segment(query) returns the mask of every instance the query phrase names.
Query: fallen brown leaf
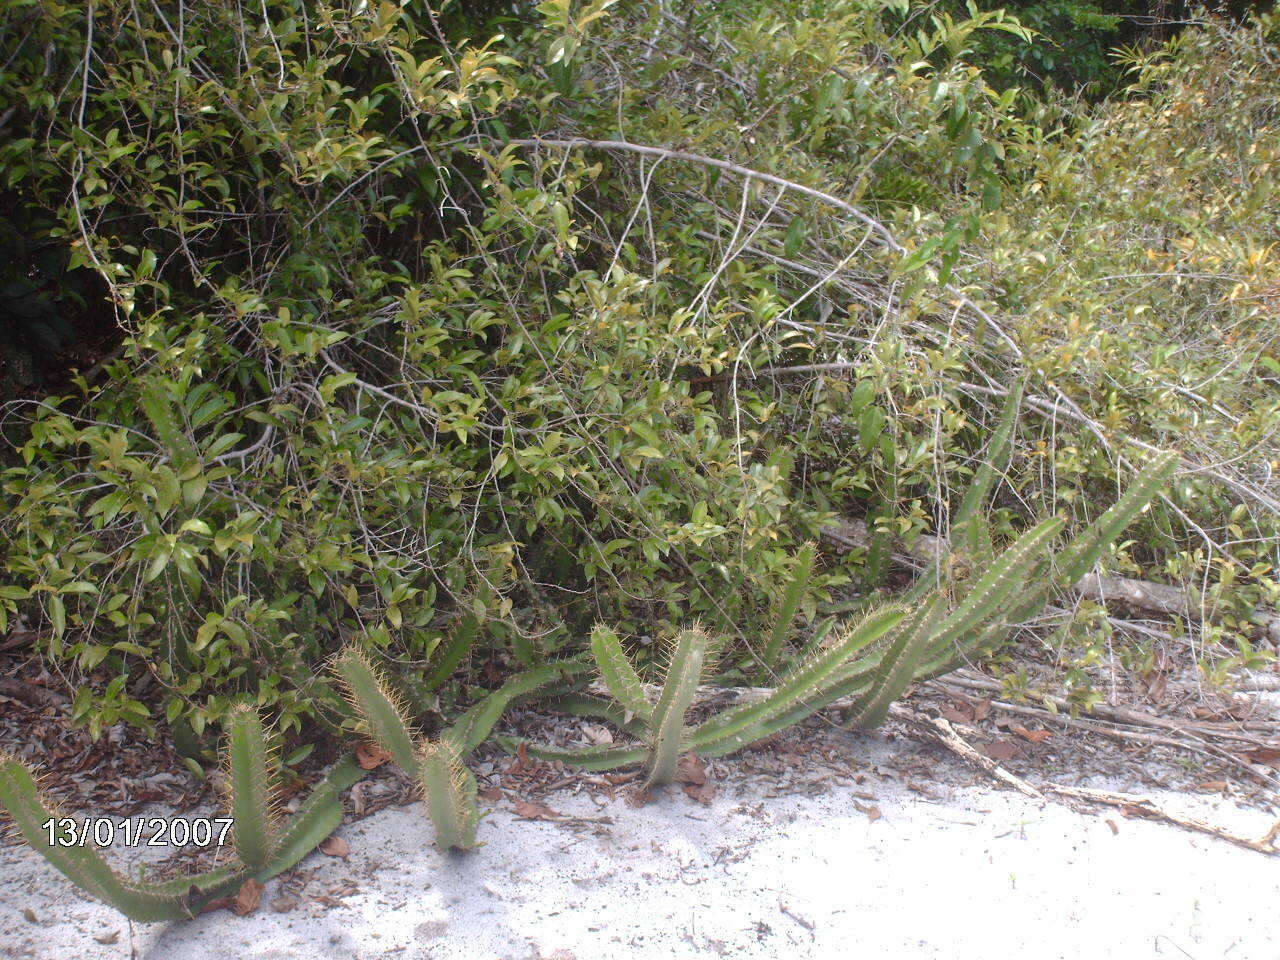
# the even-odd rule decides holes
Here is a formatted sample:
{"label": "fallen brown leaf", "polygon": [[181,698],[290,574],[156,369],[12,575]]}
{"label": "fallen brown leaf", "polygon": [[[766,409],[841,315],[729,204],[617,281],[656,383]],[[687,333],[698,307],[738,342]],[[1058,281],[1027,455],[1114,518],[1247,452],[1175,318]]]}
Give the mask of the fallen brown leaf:
{"label": "fallen brown leaf", "polygon": [[1106,822],[1112,831],[1113,835],[1118,835],[1119,831],[1118,826],[1114,820],[1108,819],[1104,822]]}
{"label": "fallen brown leaf", "polygon": [[1009,760],[1021,755],[1021,750],[1015,742],[1006,740],[996,740],[983,746],[983,750],[988,757],[997,760]]}
{"label": "fallen brown leaf", "polygon": [[700,784],[688,783],[684,784],[682,788],[686,795],[697,802],[701,803],[705,805],[709,805],[715,797],[717,793],[717,789],[713,783],[707,782]]}
{"label": "fallen brown leaf", "polygon": [[1220,792],[1226,790],[1229,784],[1226,781],[1216,780],[1218,781],[1206,781],[1195,785],[1195,789],[1206,792]]}
{"label": "fallen brown leaf", "polygon": [[1011,731],[1029,741],[1036,743],[1042,743],[1052,737],[1052,732],[1047,730],[1035,730],[1033,731],[1021,726],[1014,726]]}
{"label": "fallen brown leaf", "polygon": [[232,908],[235,913],[240,916],[245,916],[255,911],[260,904],[265,885],[250,878],[244,881],[233,901]]}
{"label": "fallen brown leaf", "polygon": [[974,722],[980,722],[986,719],[990,715],[992,704],[990,699],[978,701],[974,708]]}
{"label": "fallen brown leaf", "polygon": [[342,837],[334,835],[327,838],[320,843],[318,848],[320,852],[333,857],[345,859],[351,852],[351,847],[347,840]]}
{"label": "fallen brown leaf", "polygon": [[1277,767],[1280,767],[1280,747],[1257,747],[1243,752],[1250,762],[1264,764]]}
{"label": "fallen brown leaf", "polygon": [[360,767],[365,770],[374,770],[392,759],[392,755],[381,747],[371,742],[365,742],[358,745],[355,751],[357,760]]}
{"label": "fallen brown leaf", "polygon": [[874,822],[884,817],[878,806],[871,805],[866,808],[865,812],[867,817],[870,822]]}
{"label": "fallen brown leaf", "polygon": [[562,815],[540,802],[524,800],[518,800],[514,805],[514,811],[517,816],[525,819],[551,821],[560,820]]}
{"label": "fallen brown leaf", "polygon": [[947,706],[940,710],[941,716],[950,722],[954,723],[971,724],[974,720],[973,713],[971,709]]}
{"label": "fallen brown leaf", "polygon": [[496,786],[490,786],[478,791],[478,796],[483,799],[489,802],[497,802],[501,800],[503,796],[502,790]]}
{"label": "fallen brown leaf", "polygon": [[707,780],[705,764],[696,754],[690,752],[681,757],[678,762],[676,777],[677,782],[686,784],[699,785],[705,784]]}

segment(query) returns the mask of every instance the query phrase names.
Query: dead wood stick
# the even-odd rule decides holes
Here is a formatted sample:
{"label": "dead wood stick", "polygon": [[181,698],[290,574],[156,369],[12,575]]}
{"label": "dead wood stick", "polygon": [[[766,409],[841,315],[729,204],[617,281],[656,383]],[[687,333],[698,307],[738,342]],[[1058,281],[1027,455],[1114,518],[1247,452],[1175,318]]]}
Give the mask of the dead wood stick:
{"label": "dead wood stick", "polygon": [[995,779],[1017,790],[1028,797],[1043,799],[1043,794],[1020,778],[1007,771],[992,759],[979,753],[966,741],[961,738],[945,718],[929,716],[896,704],[890,706],[889,714],[930,739],[938,742],[970,763],[980,768]]}
{"label": "dead wood stick", "polygon": [[1170,813],[1147,798],[1131,794],[1046,783],[1037,788],[1001,767],[988,757],[982,755],[960,736],[943,717],[931,717],[896,704],[890,708],[890,714],[998,780],[1029,797],[1043,800],[1047,794],[1119,807],[1126,816],[1139,816],[1203,833],[1267,855],[1280,853],[1274,843],[1280,830],[1280,821],[1262,838],[1256,840],[1236,834],[1202,820]]}
{"label": "dead wood stick", "polygon": [[1087,788],[1066,786],[1055,784],[1045,784],[1042,790],[1056,795],[1118,807],[1125,816],[1136,816],[1172,824],[1190,830],[1203,833],[1264,854],[1273,855],[1280,853],[1275,844],[1276,837],[1280,832],[1280,820],[1265,836],[1256,840],[1236,834],[1200,819],[1174,814],[1160,807],[1149,799],[1137,795]]}
{"label": "dead wood stick", "polygon": [[[1104,704],[1097,704],[1091,710],[1092,715],[1118,723],[1158,728],[1181,734],[1191,734],[1237,741],[1256,747],[1267,747],[1275,745],[1230,728],[1212,727],[1201,724],[1184,723]],[[947,676],[946,683],[986,692],[999,692],[1004,688],[996,681],[970,676],[958,672]],[[1061,698],[1044,695],[1041,697],[1060,709],[1070,711],[1071,705]],[[1260,729],[1270,732],[1280,732],[1280,725],[1269,725]]]}
{"label": "dead wood stick", "polygon": [[[1195,754],[1238,769],[1253,778],[1267,779],[1249,764],[1228,751],[1197,739],[1180,739],[1114,726],[1108,726],[1101,722],[1091,722],[1041,708],[992,700],[991,706],[1002,711],[1039,719],[1043,722],[1051,721],[1060,725],[1106,736],[1114,739],[1154,746],[1163,746]],[[941,681],[928,681],[930,686],[950,696],[961,695],[960,691],[949,688]]]}

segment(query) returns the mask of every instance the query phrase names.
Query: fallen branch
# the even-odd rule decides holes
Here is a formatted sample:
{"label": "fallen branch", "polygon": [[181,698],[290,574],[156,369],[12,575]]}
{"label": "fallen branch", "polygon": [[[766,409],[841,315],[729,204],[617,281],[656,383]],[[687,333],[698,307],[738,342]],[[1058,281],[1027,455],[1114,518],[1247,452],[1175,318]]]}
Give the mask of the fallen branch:
{"label": "fallen branch", "polygon": [[[1273,734],[1280,732],[1280,724],[1270,723],[1256,724],[1237,723],[1229,727],[1176,721],[1120,707],[1098,704],[1089,710],[1093,716],[1114,722],[1137,726],[1153,727],[1184,735],[1219,738],[1244,743],[1254,747],[1268,747],[1276,745],[1239,731],[1250,728]],[[1004,689],[998,681],[957,672],[946,677],[946,683],[986,692],[999,692]],[[1070,712],[1072,705],[1063,698],[1041,695],[1041,699],[1052,704],[1060,710]]]}
{"label": "fallen branch", "polygon": [[899,704],[890,706],[890,716],[903,722],[910,728],[941,744],[999,781],[1032,798],[1043,799],[1043,794],[1020,778],[1006,770],[989,757],[982,755],[958,734],[945,718],[931,716],[911,710]]}
{"label": "fallen branch", "polygon": [[[1006,712],[1034,718],[1043,722],[1051,722],[1067,727],[1105,736],[1113,739],[1153,746],[1163,746],[1195,754],[1237,769],[1253,779],[1266,781],[1267,777],[1244,760],[1228,751],[1198,738],[1181,739],[1129,729],[1119,726],[1107,726],[1103,722],[1078,719],[1062,713],[1027,705],[1018,705],[992,699],[990,707]],[[949,696],[962,696],[961,692],[948,687],[943,680],[929,681],[928,685]]]}
{"label": "fallen branch", "polygon": [[1275,844],[1280,831],[1280,821],[1263,837],[1257,840],[1242,836],[1199,819],[1173,814],[1163,809],[1150,800],[1136,795],[1048,783],[1036,787],[1006,770],[990,758],[981,754],[958,734],[947,720],[914,711],[900,705],[894,705],[889,713],[894,717],[988,774],[998,781],[1012,787],[1028,797],[1043,799],[1048,794],[1119,807],[1125,816],[1137,816],[1167,823],[1217,838],[1268,855],[1280,853]]}
{"label": "fallen branch", "polygon": [[1130,794],[1088,788],[1072,787],[1047,783],[1043,788],[1047,792],[1061,796],[1118,807],[1125,816],[1139,816],[1144,818],[1168,823],[1190,830],[1203,833],[1264,854],[1273,855],[1280,853],[1275,843],[1280,827],[1280,820],[1261,838],[1256,840],[1236,834],[1199,819],[1173,814],[1161,808],[1149,799]]}

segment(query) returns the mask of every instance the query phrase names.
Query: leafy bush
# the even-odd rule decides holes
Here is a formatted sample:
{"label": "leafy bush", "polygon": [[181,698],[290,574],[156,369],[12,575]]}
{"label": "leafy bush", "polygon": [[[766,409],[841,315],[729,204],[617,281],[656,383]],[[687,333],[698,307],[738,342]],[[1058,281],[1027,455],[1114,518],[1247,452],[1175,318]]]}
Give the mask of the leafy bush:
{"label": "leafy bush", "polygon": [[[1181,448],[1191,469],[1108,562],[1226,583],[1227,628],[1244,635],[1253,601],[1276,589],[1265,544],[1275,531],[1275,489],[1257,465],[1276,457],[1275,338],[1270,280],[1276,80],[1265,22],[1235,31],[1212,23],[1142,61],[1133,93],[1079,117],[1063,102],[1028,109],[1015,90],[996,91],[971,60],[981,37],[1025,35],[997,12],[954,17],[857,1],[693,7],[675,22],[661,11],[551,0],[498,37],[498,9],[272,4],[262,19],[243,21],[235,7],[99,2],[88,8],[3,0],[2,29],[14,52],[0,76],[0,113],[18,135],[0,143],[5,182],[54,218],[72,268],[96,271],[127,319],[126,349],[99,379],[61,395],[6,407],[7,433],[22,436],[0,482],[0,630],[18,616],[42,631],[41,652],[83,677],[73,714],[92,727],[157,721],[141,689],[161,690],[163,718],[200,736],[243,695],[276,712],[285,731],[343,716],[322,663],[351,637],[392,664],[413,700],[447,715],[504,672],[575,654],[597,620],[640,638],[635,663],[646,670],[663,636],[696,619],[728,637],[727,678],[757,677],[757,638],[770,630],[803,546],[838,515],[864,515],[892,534],[949,533],[951,513],[1011,383],[1029,376],[1026,410],[992,526],[998,536],[1063,509],[1079,529],[1153,448]],[[794,607],[808,620],[846,584],[875,581],[858,556],[821,562]],[[1188,113],[1198,116],[1197,150],[1182,150]]]}

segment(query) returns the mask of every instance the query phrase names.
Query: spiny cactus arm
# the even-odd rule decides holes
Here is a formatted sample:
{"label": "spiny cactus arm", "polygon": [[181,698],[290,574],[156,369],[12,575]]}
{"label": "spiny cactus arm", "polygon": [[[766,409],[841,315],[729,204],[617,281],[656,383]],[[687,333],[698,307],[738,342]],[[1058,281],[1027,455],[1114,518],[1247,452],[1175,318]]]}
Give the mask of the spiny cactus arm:
{"label": "spiny cactus arm", "polygon": [[437,845],[442,849],[470,849],[475,846],[475,835],[479,817],[476,800],[477,792],[474,776],[463,764],[452,744],[446,740],[423,743],[418,766],[424,802],[435,829]]}
{"label": "spiny cactus arm", "polygon": [[1053,588],[1072,584],[1091,569],[1109,545],[1161,490],[1176,467],[1178,458],[1175,454],[1165,454],[1149,464],[1115,504],[1069,544],[1052,562],[1042,557],[1027,575],[1002,616],[979,631],[975,638],[958,649],[938,649],[924,660],[917,674],[917,679],[927,679],[941,675],[961,665],[969,653],[989,649],[1013,626],[1023,623],[1039,614],[1050,600]]}
{"label": "spiny cactus arm", "polygon": [[929,643],[944,605],[944,598],[940,594],[935,596],[904,625],[878,664],[867,692],[854,704],[846,718],[846,725],[854,728],[869,729],[879,725],[885,719],[890,704],[904,693],[912,678],[921,656]]}
{"label": "spiny cactus arm", "polygon": [[257,711],[245,703],[233,708],[227,718],[227,768],[230,787],[229,812],[234,822],[234,842],[237,856],[254,873],[263,868],[271,857],[277,841],[274,804],[274,783],[265,733]]}
{"label": "spiny cactus arm", "polygon": [[147,384],[142,387],[140,398],[142,407],[156,432],[158,438],[165,449],[175,470],[180,471],[196,462],[200,456],[197,449],[178,423],[173,402],[164,390],[155,384]]}
{"label": "spiny cactus arm", "polygon": [[869,672],[844,680],[833,687],[826,688],[813,697],[805,699],[802,703],[768,720],[754,724],[747,733],[738,738],[720,738],[703,745],[696,734],[690,738],[690,746],[700,757],[711,758],[727,755],[794,725],[839,700],[863,694],[870,683]]}
{"label": "spiny cactus arm", "polygon": [[532,668],[509,679],[498,689],[470,708],[445,732],[444,737],[452,743],[460,756],[464,757],[486,740],[508,706],[517,699],[541,692],[587,672],[590,668],[588,664],[574,661],[566,661]]}
{"label": "spiny cactus arm", "polygon": [[1090,525],[1059,554],[1055,563],[1058,582],[1064,585],[1073,583],[1091,571],[1108,547],[1166,486],[1177,467],[1180,459],[1176,453],[1166,452],[1153,459],[1134,479],[1114,505]]}
{"label": "spiny cactus arm", "polygon": [[952,521],[952,544],[954,548],[967,550],[981,557],[982,543],[976,529],[985,522],[984,515],[986,505],[991,496],[997,477],[1007,470],[1013,446],[1012,442],[1025,380],[1019,379],[1010,390],[995,431],[991,438],[984,460],[974,475]]}
{"label": "spiny cactus arm", "polygon": [[763,652],[763,660],[767,668],[773,666],[781,652],[785,641],[792,627],[806,588],[811,578],[816,556],[816,545],[811,542],[805,544],[798,553],[795,568],[783,594],[777,618]]}
{"label": "spiny cactus arm", "polygon": [[340,798],[341,792],[359,781],[364,775],[354,756],[348,755],[338,762],[314,789],[309,797],[283,827],[271,859],[267,865],[254,876],[256,880],[263,882],[293,867],[312,851],[342,823],[343,810]]}
{"label": "spiny cactus arm", "polygon": [[949,656],[948,652],[966,639],[972,639],[973,631],[990,617],[998,613],[1013,593],[1023,585],[1025,578],[1041,559],[1040,555],[1065,523],[1061,517],[1050,517],[1025,533],[991,563],[973,585],[961,603],[940,624],[930,642],[930,649],[925,653],[926,662]]}
{"label": "spiny cactus arm", "polygon": [[669,784],[674,780],[680,755],[685,751],[685,722],[686,714],[693,701],[703,674],[708,638],[701,628],[695,627],[679,631],[674,640],[674,648],[658,702],[654,710],[650,731],[652,747],[647,781],[649,785]]}
{"label": "spiny cactus arm", "polygon": [[884,636],[896,627],[904,617],[904,612],[896,607],[888,607],[873,613],[842,635],[827,649],[818,651],[786,674],[773,692],[763,700],[730,709],[701,724],[692,734],[689,744],[701,754],[717,755],[734,751],[769,734],[759,732],[763,726],[804,704],[806,708],[794,719],[799,719],[820,708],[825,689],[837,681],[841,665],[853,654]]}
{"label": "spiny cactus arm", "polygon": [[649,746],[641,744],[619,745],[600,745],[571,748],[562,748],[536,744],[509,737],[499,737],[496,742],[511,754],[517,754],[521,745],[525,746],[528,754],[538,759],[550,762],[558,761],[589,771],[605,770],[640,764],[650,756]]}
{"label": "spiny cactus arm", "polygon": [[349,646],[334,659],[333,668],[345,687],[352,705],[363,719],[372,738],[389,753],[407,774],[415,775],[418,758],[414,735],[403,707],[379,671],[366,656],[353,646]]}
{"label": "spiny cactus arm", "polygon": [[425,681],[425,689],[432,690],[447,682],[455,673],[457,668],[470,652],[483,625],[483,617],[473,608],[468,608],[453,626],[451,633],[440,653],[436,667]]}
{"label": "spiny cactus arm", "polygon": [[972,639],[964,643],[961,648],[940,649],[922,659],[917,669],[915,679],[921,681],[935,678],[958,668],[974,657],[981,657],[1001,644],[1017,626],[1034,618],[1044,609],[1050,597],[1051,580],[1048,572],[1049,566],[1047,558],[1042,558],[1024,579],[1022,588],[1010,600],[999,616],[980,626]]}
{"label": "spiny cactus arm", "polygon": [[50,845],[47,831],[41,825],[58,815],[42,801],[32,773],[23,763],[12,757],[0,757],[0,803],[30,846],[75,884],[91,895],[138,922],[157,922],[191,917],[207,900],[230,891],[244,878],[246,872],[232,868],[223,868],[204,874],[156,885],[128,881],[117,875],[93,847]]}
{"label": "spiny cactus arm", "polygon": [[604,681],[610,692],[626,711],[648,723],[653,715],[653,707],[646,699],[641,681],[625,652],[616,633],[605,624],[598,624],[591,633],[591,651]]}
{"label": "spiny cactus arm", "polygon": [[642,737],[647,726],[639,717],[632,716],[618,703],[612,700],[587,694],[569,693],[541,703],[546,709],[579,717],[603,719],[622,731],[637,738]]}

